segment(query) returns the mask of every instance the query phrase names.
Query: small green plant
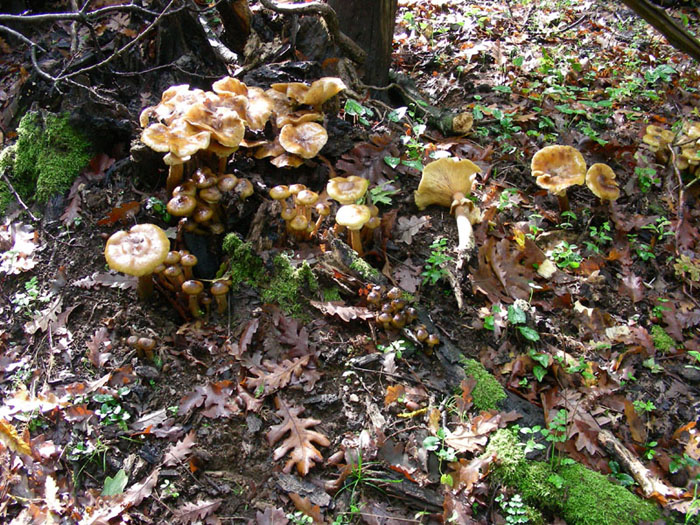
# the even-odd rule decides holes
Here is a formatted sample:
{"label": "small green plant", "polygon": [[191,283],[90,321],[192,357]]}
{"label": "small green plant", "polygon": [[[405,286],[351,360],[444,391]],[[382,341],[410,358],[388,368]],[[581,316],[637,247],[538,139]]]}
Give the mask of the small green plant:
{"label": "small green plant", "polygon": [[658,441],[651,441],[645,444],[644,443],[644,448],[643,457],[647,459],[647,460],[651,460],[655,457],[656,453],[655,447],[658,445]]}
{"label": "small green plant", "polygon": [[686,453],[681,456],[676,454],[671,455],[671,460],[669,464],[669,471],[674,474],[685,468],[695,468],[700,467],[700,461],[693,458]]}
{"label": "small green plant", "polygon": [[455,259],[447,253],[447,239],[443,237],[439,237],[432,242],[430,247],[431,253],[427,259],[422,274],[424,285],[434,285],[439,281],[447,276],[448,271],[445,267]]}
{"label": "small green plant", "polygon": [[383,353],[395,353],[396,359],[402,359],[404,351],[414,348],[414,346],[412,342],[403,339],[399,339],[392,342],[388,345],[377,345],[377,349]]}
{"label": "small green plant", "polygon": [[598,254],[601,252],[602,247],[612,241],[612,238],[609,234],[611,230],[610,222],[606,221],[599,227],[591,226],[589,230],[589,235],[592,241],[586,241],[585,244],[588,251]]}
{"label": "small green plant", "polygon": [[643,360],[642,364],[645,368],[649,369],[652,374],[658,374],[663,372],[663,367],[656,362],[653,357]]}
{"label": "small green plant", "polygon": [[626,487],[632,486],[636,484],[635,480],[629,475],[621,471],[619,464],[615,461],[611,460],[608,464],[611,471],[611,475],[621,486]]}
{"label": "small green plant", "polygon": [[110,448],[98,438],[94,442],[91,440],[81,440],[68,445],[66,454],[66,458],[70,461],[80,465],[80,467],[77,472],[73,472],[73,480],[78,480],[83,470],[91,463],[98,463],[104,472],[106,469],[106,455]]}
{"label": "small green plant", "polygon": [[348,98],[346,101],[344,108],[345,114],[351,117],[355,120],[366,126],[370,126],[370,122],[366,119],[373,117],[373,113],[372,109],[364,106],[354,99]]}
{"label": "small green plant", "polygon": [[578,248],[576,245],[570,244],[566,241],[562,241],[552,250],[551,255],[558,267],[562,269],[575,269],[579,267],[581,262],[583,259],[581,255],[577,252]]}
{"label": "small green plant", "polygon": [[700,261],[692,259],[686,255],[681,255],[675,262],[673,266],[676,276],[683,279],[687,279],[694,283],[700,282]]}
{"label": "small green plant", "polygon": [[563,222],[560,223],[560,227],[564,229],[573,229],[573,223],[578,219],[575,213],[568,210],[561,212],[560,216]]}
{"label": "small green plant", "polygon": [[176,486],[172,484],[170,480],[166,479],[159,485],[160,491],[160,495],[162,499],[177,499],[180,495],[178,490]]}
{"label": "small green plant", "polygon": [[634,408],[637,413],[642,414],[652,412],[657,408],[652,401],[633,400],[633,404]]}
{"label": "small green plant", "polygon": [[657,173],[654,168],[646,167],[639,167],[639,166],[635,168],[635,174],[637,178],[637,183],[642,193],[646,193],[650,191],[653,185],[660,184],[661,180],[657,177]]}
{"label": "small green plant", "polygon": [[693,364],[689,365],[686,365],[687,368],[691,368],[693,369],[700,370],[700,358],[700,352],[696,351],[689,351],[687,352],[690,357],[694,358]]}
{"label": "small green plant", "polygon": [[165,222],[169,222],[171,217],[167,210],[165,203],[159,199],[155,197],[149,197],[146,202],[145,209],[153,213],[159,218]]}
{"label": "small green plant", "polygon": [[528,356],[536,363],[533,368],[533,374],[538,382],[543,382],[542,381],[547,373],[547,369],[550,364],[550,358],[549,354],[543,353],[538,353],[533,349],[528,350]]}
{"label": "small green plant", "polygon": [[648,230],[654,233],[657,242],[662,240],[667,237],[671,237],[675,235],[674,232],[667,229],[672,223],[665,217],[658,217],[654,223],[648,224],[642,227],[642,229]]}
{"label": "small green plant", "polygon": [[24,292],[17,292],[11,297],[11,302],[14,306],[15,313],[22,313],[31,317],[36,314],[42,304],[49,302],[51,298],[51,293],[42,292],[38,281],[38,277],[34,276],[24,283]]}
{"label": "small green plant", "polygon": [[370,487],[384,494],[384,491],[380,485],[391,483],[401,483],[403,480],[395,480],[388,478],[378,477],[380,472],[373,470],[372,467],[378,465],[378,462],[363,462],[362,456],[358,448],[357,462],[350,466],[350,471],[343,486],[336,494],[336,497],[346,490],[350,490],[350,501],[354,504],[358,503],[359,492],[366,487]]}
{"label": "small green plant", "polygon": [[658,319],[663,319],[663,311],[670,311],[670,309],[662,304],[667,303],[669,300],[664,298],[657,298],[657,302],[661,304],[658,304],[653,307],[651,313],[652,316]]}
{"label": "small green plant", "polygon": [[539,227],[541,219],[543,219],[543,216],[539,214],[533,213],[528,217],[528,221],[529,227],[530,232],[525,236],[534,241],[539,234],[542,233],[543,229]]}
{"label": "small green plant", "polygon": [[655,255],[650,245],[646,243],[639,242],[637,234],[628,234],[627,236],[629,241],[633,245],[635,252],[640,259],[645,262],[649,260],[655,259]]}
{"label": "small green plant", "polygon": [[115,424],[124,431],[128,430],[127,422],[131,416],[120,404],[120,398],[126,396],[130,391],[126,386],[119,389],[116,397],[110,394],[96,394],[91,398],[95,402],[100,403],[100,407],[95,412],[104,426]]}
{"label": "small green plant", "polygon": [[511,201],[511,197],[518,194],[518,190],[514,188],[506,188],[500,193],[499,198],[499,202],[497,208],[499,212],[517,206],[513,201]]}
{"label": "small green plant", "polygon": [[536,437],[541,434],[542,426],[536,425],[530,428],[526,427],[520,428],[520,433],[527,435],[529,440],[525,443],[524,452],[525,456],[531,452],[540,450],[544,450],[546,447],[544,444],[540,443],[536,440]]}
{"label": "small green plant", "polygon": [[525,524],[530,523],[526,506],[524,503],[520,494],[514,494],[510,499],[506,499],[503,494],[499,494],[496,498],[496,500],[500,505],[505,515],[504,516],[507,525]]}
{"label": "small green plant", "polygon": [[564,409],[559,409],[550,422],[547,428],[542,429],[541,433],[550,444],[551,448],[550,464],[553,468],[555,461],[556,443],[564,443],[567,439],[567,411]]}
{"label": "small green plant", "polygon": [[456,450],[446,445],[445,440],[447,432],[445,428],[441,427],[436,431],[436,436],[429,436],[424,439],[423,444],[423,448],[430,452],[434,452],[439,461],[439,470],[441,474],[441,484],[443,484],[451,487],[454,485],[454,481],[451,475],[443,472],[443,463],[452,463],[458,460]]}
{"label": "small green plant", "polygon": [[380,186],[373,187],[369,191],[371,203],[376,205],[381,204],[391,206],[392,202],[392,197],[400,191],[397,189],[387,189],[387,184]]}
{"label": "small green plant", "polygon": [[666,352],[675,346],[675,342],[672,338],[660,325],[655,324],[651,326],[650,333],[654,347],[658,350],[662,352]]}

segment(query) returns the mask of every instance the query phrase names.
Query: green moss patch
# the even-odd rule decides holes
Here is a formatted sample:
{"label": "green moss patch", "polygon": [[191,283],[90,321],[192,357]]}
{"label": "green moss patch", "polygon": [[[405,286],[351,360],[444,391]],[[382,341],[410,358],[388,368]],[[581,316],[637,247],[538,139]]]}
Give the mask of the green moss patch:
{"label": "green moss patch", "polygon": [[310,267],[305,260],[299,267],[293,266],[289,258],[284,255],[279,255],[274,258],[274,271],[272,276],[266,273],[262,260],[254,252],[250,243],[243,242],[236,234],[229,234],[224,238],[222,249],[230,257],[220,272],[220,276],[226,275],[231,281],[234,289],[238,288],[242,283],[257,289],[264,302],[275,304],[287,313],[293,315],[299,315],[307,302],[304,295],[306,291],[314,293],[318,290],[318,283]]}
{"label": "green moss patch", "polygon": [[476,385],[471,393],[475,407],[480,411],[497,409],[499,403],[507,397],[505,391],[496,378],[491,373],[490,374],[480,362],[473,359],[465,359],[463,363],[466,374],[476,380]]}
{"label": "green moss patch", "polygon": [[[90,142],[82,133],[70,126],[68,114],[59,115],[40,112],[29,112],[21,119],[17,132],[17,142],[0,154],[0,167],[10,178],[13,186],[24,201],[44,203],[53,195],[66,192],[71,186],[74,180],[88,163],[93,153]],[[4,211],[12,196],[6,187],[0,187],[0,211]]]}
{"label": "green moss patch", "polygon": [[662,352],[667,352],[675,346],[675,342],[671,336],[659,325],[653,324],[651,328],[650,334],[655,348]]}
{"label": "green moss patch", "polygon": [[520,493],[524,501],[547,513],[563,518],[571,525],[635,525],[642,521],[655,521],[662,517],[660,510],[652,503],[641,499],[626,489],[609,481],[606,477],[578,463],[560,465],[554,468],[547,462],[527,461],[515,430],[501,429],[493,434],[486,451],[496,455],[494,474],[497,479]]}

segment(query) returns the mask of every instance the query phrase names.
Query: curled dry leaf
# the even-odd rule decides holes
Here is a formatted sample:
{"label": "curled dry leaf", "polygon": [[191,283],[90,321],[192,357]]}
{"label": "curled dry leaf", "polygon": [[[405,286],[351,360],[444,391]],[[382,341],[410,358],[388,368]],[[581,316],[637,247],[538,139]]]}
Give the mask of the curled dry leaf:
{"label": "curled dry leaf", "polygon": [[86,344],[88,348],[89,352],[88,356],[91,363],[97,368],[102,368],[107,361],[112,357],[112,353],[110,351],[112,348],[112,344],[109,338],[109,334],[107,328],[101,327],[94,333]]}
{"label": "curled dry leaf", "polygon": [[324,435],[309,428],[318,425],[321,421],[311,418],[299,418],[298,416],[304,411],[303,407],[288,406],[278,395],[275,399],[276,414],[284,420],[280,424],[272,426],[266,436],[271,447],[289,433],[286,439],[274,451],[273,457],[276,461],[289,453],[290,457],[282,471],[289,473],[295,464],[300,475],[305,476],[314,463],[324,459],[313,443],[323,446],[329,446],[330,442]]}
{"label": "curled dry leaf", "polygon": [[163,464],[165,466],[172,466],[181,464],[191,453],[191,450],[196,443],[195,432],[193,429],[180,441],[170,446],[164,455]]}
{"label": "curled dry leaf", "polygon": [[219,499],[211,501],[203,500],[196,503],[187,503],[175,510],[175,518],[178,523],[190,524],[202,520],[217,510],[223,501]]}
{"label": "curled dry leaf", "polygon": [[279,363],[268,360],[263,361],[261,367],[254,367],[249,370],[255,377],[246,379],[246,385],[250,386],[256,393],[256,397],[261,397],[258,393],[261,388],[264,396],[268,395],[294,382],[299,383],[305,380],[303,374],[311,356],[307,355],[293,360],[286,359]]}
{"label": "curled dry leaf", "polygon": [[341,302],[332,302],[310,301],[310,304],[321,311],[325,315],[336,315],[344,321],[349,322],[356,319],[367,320],[375,317],[375,313],[364,307],[345,306],[345,304]]}
{"label": "curled dry leaf", "polygon": [[96,272],[91,275],[73,282],[70,285],[86,289],[90,289],[99,286],[103,286],[125,290],[136,289],[138,284],[138,278],[131,276],[122,274],[98,272]]}

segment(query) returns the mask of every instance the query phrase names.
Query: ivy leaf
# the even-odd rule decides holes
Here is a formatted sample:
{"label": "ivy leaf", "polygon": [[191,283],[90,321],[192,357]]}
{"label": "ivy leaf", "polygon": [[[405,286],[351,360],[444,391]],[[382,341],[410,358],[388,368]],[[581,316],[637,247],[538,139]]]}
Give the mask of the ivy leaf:
{"label": "ivy leaf", "polygon": [[120,469],[115,475],[114,477],[106,477],[101,495],[104,496],[114,496],[123,493],[128,481],[128,477],[124,469]]}
{"label": "ivy leaf", "polygon": [[422,162],[421,162],[417,160],[404,160],[403,159],[402,164],[408,167],[413,168],[419,171],[422,171],[424,167],[423,166]]}
{"label": "ivy leaf", "polygon": [[529,327],[523,326],[518,326],[518,329],[524,338],[530,341],[536,342],[540,340],[540,337],[537,331]]}
{"label": "ivy leaf", "polygon": [[541,382],[545,376],[547,372],[545,368],[539,365],[535,365],[533,369],[533,373],[538,382]]}
{"label": "ivy leaf", "polygon": [[526,321],[526,316],[525,312],[521,309],[513,305],[508,305],[508,321],[512,324],[524,324]]}

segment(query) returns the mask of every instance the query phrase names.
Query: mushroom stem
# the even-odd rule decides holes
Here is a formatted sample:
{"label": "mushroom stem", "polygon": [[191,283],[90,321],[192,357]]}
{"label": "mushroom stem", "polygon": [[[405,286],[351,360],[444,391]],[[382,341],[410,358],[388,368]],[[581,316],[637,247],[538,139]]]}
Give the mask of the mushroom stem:
{"label": "mushroom stem", "polygon": [[459,192],[452,195],[453,203],[452,208],[456,221],[458,233],[458,243],[457,250],[463,252],[471,252],[475,246],[472,224],[469,215],[468,204],[463,193]]}
{"label": "mushroom stem", "polygon": [[564,192],[557,194],[558,202],[560,210],[560,212],[563,212],[570,211],[568,195],[567,195],[566,191],[562,191]]}
{"label": "mushroom stem", "polygon": [[363,257],[363,252],[362,248],[360,230],[353,229],[349,229],[351,245],[352,249],[357,252],[359,257]]}
{"label": "mushroom stem", "polygon": [[137,293],[140,299],[144,300],[148,298],[152,295],[153,291],[153,283],[152,274],[150,273],[146,275],[139,276],[138,279]]}
{"label": "mushroom stem", "polygon": [[178,186],[181,182],[183,178],[184,168],[184,164],[173,164],[175,165],[170,165],[168,175],[166,182],[166,188],[169,196],[171,195],[174,188]]}
{"label": "mushroom stem", "polygon": [[219,175],[224,174],[225,172],[226,167],[227,163],[227,157],[219,157],[218,160],[218,169]]}

